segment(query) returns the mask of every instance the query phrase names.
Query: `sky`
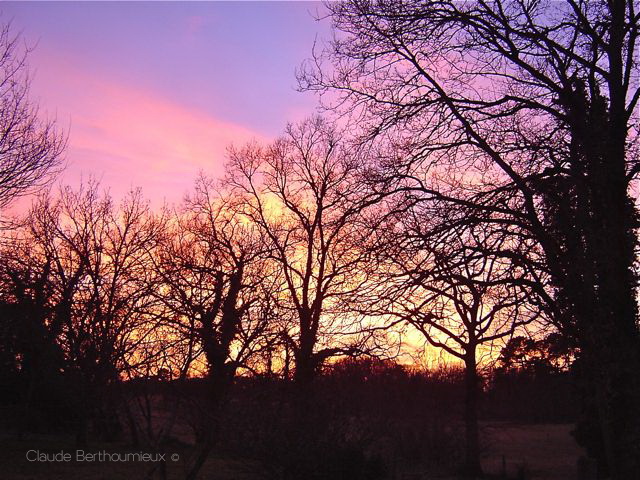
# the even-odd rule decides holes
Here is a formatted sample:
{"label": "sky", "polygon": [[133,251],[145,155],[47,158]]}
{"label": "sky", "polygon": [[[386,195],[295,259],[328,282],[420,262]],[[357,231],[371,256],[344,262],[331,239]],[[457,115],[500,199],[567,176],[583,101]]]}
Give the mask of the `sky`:
{"label": "sky", "polygon": [[0,6],[2,22],[11,21],[13,31],[20,34],[33,49],[28,58],[32,79],[31,98],[39,102],[43,114],[54,119],[68,132],[67,167],[59,181],[72,185],[90,177],[96,178],[118,198],[132,188],[141,187],[145,196],[155,204],[178,202],[190,188],[200,170],[215,176],[222,175],[227,146],[255,140],[265,142],[280,134],[288,121],[298,121],[316,112],[317,100],[313,94],[296,92],[295,69],[311,54],[314,42],[331,37],[328,20],[318,21],[313,17],[322,12],[322,4],[314,2],[227,2],[3,2]]}

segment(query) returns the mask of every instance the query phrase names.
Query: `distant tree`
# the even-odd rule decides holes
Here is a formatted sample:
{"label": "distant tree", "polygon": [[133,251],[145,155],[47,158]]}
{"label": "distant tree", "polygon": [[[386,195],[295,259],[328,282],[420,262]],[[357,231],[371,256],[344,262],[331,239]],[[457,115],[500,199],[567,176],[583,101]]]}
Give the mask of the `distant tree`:
{"label": "distant tree", "polygon": [[328,376],[339,379],[343,379],[349,382],[366,382],[379,379],[387,379],[395,380],[408,378],[410,374],[409,370],[404,366],[392,360],[386,360],[373,357],[362,357],[358,358],[349,358],[341,359],[331,365],[327,373]]}
{"label": "distant tree", "polygon": [[[575,384],[576,365],[575,352],[566,342],[566,337],[556,332],[545,333],[543,329],[529,329],[528,334],[515,336],[506,341],[491,369],[486,392],[486,401],[483,408],[484,414],[492,418],[539,422],[566,422],[575,421],[580,412],[582,402]],[[594,457],[602,456],[602,450],[600,445],[600,453]]]}
{"label": "distant tree", "polygon": [[538,339],[522,336],[517,336],[510,338],[501,351],[497,360],[496,371],[499,374],[512,372],[543,373],[559,372],[570,368],[572,358],[575,354],[562,336],[556,333],[552,333],[542,338]]}
{"label": "distant tree", "polygon": [[12,34],[10,24],[0,25],[0,209],[6,206],[14,199],[48,183],[62,166],[66,139],[54,121],[42,119],[37,105],[29,97],[30,78],[26,61],[28,49],[24,47],[20,36]]}
{"label": "distant tree", "polygon": [[400,154],[377,161],[380,185],[411,189],[425,200],[439,197],[455,205],[465,205],[488,224],[499,223],[516,238],[529,237],[538,244],[543,254],[542,268],[551,275],[554,287],[550,311],[562,333],[575,339],[587,368],[583,369],[585,392],[592,391],[607,465],[614,480],[633,478],[640,469],[640,418],[635,410],[640,402],[640,342],[635,274],[638,216],[630,192],[640,170],[637,152],[638,61],[637,46],[640,18],[635,1],[538,1],[510,0],[490,1],[350,0],[325,4],[338,34],[301,72],[302,87],[327,94],[326,105],[357,121],[364,139],[374,139]]}

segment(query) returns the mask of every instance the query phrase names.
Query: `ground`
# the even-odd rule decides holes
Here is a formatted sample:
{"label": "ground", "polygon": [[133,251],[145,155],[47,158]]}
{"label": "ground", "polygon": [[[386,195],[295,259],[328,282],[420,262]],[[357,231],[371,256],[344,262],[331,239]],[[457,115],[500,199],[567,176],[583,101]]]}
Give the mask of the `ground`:
{"label": "ground", "polygon": [[[583,453],[570,435],[571,425],[528,425],[504,423],[486,423],[482,429],[486,447],[484,452],[483,467],[488,474],[499,475],[505,470],[509,478],[517,478],[519,470],[527,473],[527,480],[576,480],[576,461]],[[47,436],[30,436],[19,439],[0,436],[0,478],[8,480],[129,480],[145,478],[153,464],[140,462],[124,463],[73,462],[65,463],[60,462],[52,463],[28,462],[25,457],[27,450],[34,449],[54,453],[62,450],[75,454],[76,448],[71,438]],[[202,480],[252,480],[243,472],[242,463],[212,458],[206,464],[201,476]],[[167,474],[169,479],[182,479],[185,473],[184,452],[175,447],[173,452],[168,448]],[[125,451],[110,444],[90,446],[86,451]],[[423,473],[404,477],[419,480],[433,478]],[[181,457],[176,462],[169,459],[172,452]]]}
{"label": "ground", "polygon": [[575,442],[570,433],[574,426],[565,424],[553,425],[548,424],[538,425],[525,425],[502,423],[492,423],[484,426],[483,431],[486,448],[486,457],[482,463],[486,472],[497,474],[502,473],[504,464],[506,470],[510,477],[515,477],[520,469],[528,473],[526,478],[540,480],[574,480],[576,476],[577,460],[584,452]]}

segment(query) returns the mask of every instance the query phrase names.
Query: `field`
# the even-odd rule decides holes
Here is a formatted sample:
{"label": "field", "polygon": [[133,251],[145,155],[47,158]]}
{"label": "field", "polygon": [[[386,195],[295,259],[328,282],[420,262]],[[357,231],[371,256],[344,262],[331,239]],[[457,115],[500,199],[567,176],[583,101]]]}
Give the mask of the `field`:
{"label": "field", "polygon": [[[571,426],[566,424],[556,425],[551,424],[531,425],[492,422],[482,426],[486,446],[483,464],[485,471],[493,477],[501,478],[504,471],[508,478],[516,478],[525,473],[525,479],[548,480],[574,480],[576,476],[576,460],[583,453],[570,436]],[[31,436],[18,439],[5,437],[0,442],[0,464],[2,468],[0,478],[10,480],[127,480],[146,478],[151,471],[153,463],[133,462],[124,463],[114,462],[28,462],[25,457],[28,450],[38,449],[42,452],[54,453],[64,451],[75,457],[76,448],[72,439],[49,436]],[[209,459],[199,478],[209,480],[254,480],[258,476],[247,474],[244,462],[215,458]],[[167,449],[167,479],[177,479],[184,478],[186,449],[177,446]],[[389,480],[410,480],[450,479],[450,476],[436,476],[432,473],[419,471],[412,473],[400,473]],[[85,451],[129,452],[133,451],[110,444],[96,444]],[[175,462],[170,459],[173,453],[181,457]]]}
{"label": "field", "polygon": [[503,470],[503,458],[506,471],[510,477],[516,478],[520,470],[528,473],[528,478],[540,480],[572,480],[576,478],[576,465],[578,457],[583,455],[582,449],[577,445],[569,433],[574,426],[565,424],[555,425],[548,424],[540,425],[494,424],[485,425],[484,431],[487,447],[487,456],[484,461],[483,466],[488,473],[500,474]]}

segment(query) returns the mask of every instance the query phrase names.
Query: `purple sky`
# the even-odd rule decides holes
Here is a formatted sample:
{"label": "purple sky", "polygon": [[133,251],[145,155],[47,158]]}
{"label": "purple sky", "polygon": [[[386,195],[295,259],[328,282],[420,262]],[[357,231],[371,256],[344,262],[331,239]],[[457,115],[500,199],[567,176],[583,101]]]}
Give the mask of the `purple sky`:
{"label": "purple sky", "polygon": [[74,185],[82,177],[95,176],[118,197],[131,187],[141,186],[146,196],[158,204],[161,200],[178,201],[191,186],[199,169],[214,175],[221,173],[226,147],[231,143],[243,143],[252,139],[269,140],[281,132],[287,121],[297,121],[315,112],[316,100],[313,95],[296,92],[295,68],[310,55],[314,40],[330,37],[328,21],[316,22],[312,15],[323,7],[315,2],[26,2],[3,2],[0,6],[3,21],[12,20],[14,32],[21,31],[29,44],[38,44],[28,59],[33,74],[32,97],[39,100],[43,110],[69,129],[68,168],[61,180]]}

